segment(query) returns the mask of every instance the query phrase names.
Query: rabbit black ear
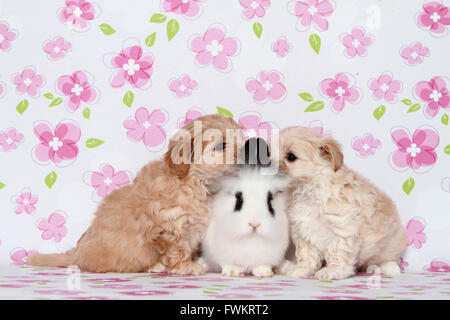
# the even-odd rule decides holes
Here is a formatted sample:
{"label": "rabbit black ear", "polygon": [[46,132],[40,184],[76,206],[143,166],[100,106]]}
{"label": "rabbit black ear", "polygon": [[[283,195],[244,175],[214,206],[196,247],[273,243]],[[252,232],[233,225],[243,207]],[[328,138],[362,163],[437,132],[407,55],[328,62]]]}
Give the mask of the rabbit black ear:
{"label": "rabbit black ear", "polygon": [[251,138],[246,141],[244,148],[244,163],[248,165],[254,166],[265,167],[270,166],[271,162],[270,161],[270,153],[269,148],[265,140],[261,138]]}

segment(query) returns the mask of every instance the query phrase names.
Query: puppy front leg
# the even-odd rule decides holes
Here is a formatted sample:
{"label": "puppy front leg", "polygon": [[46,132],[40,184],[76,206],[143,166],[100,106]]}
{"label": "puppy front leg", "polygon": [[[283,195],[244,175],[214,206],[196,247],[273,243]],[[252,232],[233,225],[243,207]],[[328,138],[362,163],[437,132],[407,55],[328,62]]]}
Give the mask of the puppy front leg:
{"label": "puppy front leg", "polygon": [[167,272],[169,273],[182,274],[201,275],[206,273],[206,268],[198,263],[193,261],[192,251],[188,243],[180,241],[172,244],[167,250],[165,254],[162,259],[162,261],[167,267]]}
{"label": "puppy front leg", "polygon": [[290,276],[297,277],[309,276],[313,274],[320,269],[321,265],[321,259],[319,251],[316,247],[300,238],[294,240],[296,250],[295,254],[296,260],[295,264],[290,263],[286,266],[280,268],[284,269],[286,274]]}
{"label": "puppy front leg", "polygon": [[339,280],[347,278],[354,274],[354,265],[356,253],[358,250],[357,245],[352,238],[344,238],[338,237],[327,249],[325,255],[326,267],[323,268],[315,273],[315,277],[316,277],[320,280]]}

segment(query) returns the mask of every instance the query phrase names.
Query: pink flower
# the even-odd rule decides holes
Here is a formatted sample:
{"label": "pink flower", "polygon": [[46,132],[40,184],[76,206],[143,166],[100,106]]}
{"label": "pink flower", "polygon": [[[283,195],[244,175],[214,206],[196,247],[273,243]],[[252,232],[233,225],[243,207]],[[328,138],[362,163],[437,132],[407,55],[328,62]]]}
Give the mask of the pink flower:
{"label": "pink flower", "polygon": [[279,57],[284,57],[290,52],[292,48],[292,44],[287,42],[286,38],[280,37],[277,41],[272,44],[272,51]]}
{"label": "pink flower", "polygon": [[216,70],[226,72],[230,71],[232,68],[230,57],[235,56],[239,50],[239,42],[237,39],[230,37],[225,37],[224,27],[218,26],[209,28],[204,34],[203,36],[199,35],[193,36],[189,42],[189,47],[196,55],[195,61],[201,66],[204,67],[212,63]]}
{"label": "pink flower", "polygon": [[24,188],[26,189],[23,189],[20,195],[15,195],[12,199],[13,203],[17,204],[17,205],[14,210],[15,214],[20,214],[25,211],[29,215],[34,213],[36,209],[35,206],[38,201],[38,196],[32,194],[30,189],[28,188]]}
{"label": "pink flower", "polygon": [[263,17],[265,14],[265,8],[267,8],[271,5],[270,0],[239,0],[240,4],[244,8],[243,12],[243,16],[247,19],[252,19],[255,15],[258,17]]}
{"label": "pink flower", "polygon": [[43,86],[44,82],[44,76],[36,74],[34,68],[30,66],[27,67],[25,67],[21,74],[17,73],[13,74],[13,82],[16,86],[16,90],[19,94],[23,94],[28,93],[32,97],[39,97],[39,88]]}
{"label": "pink flower", "polygon": [[398,148],[399,149],[391,153],[389,160],[392,166],[396,169],[402,171],[410,168],[419,173],[422,173],[431,169],[437,161],[437,155],[435,150],[439,143],[439,135],[433,127],[423,126],[414,131],[412,137],[407,129],[400,127],[393,128],[391,131],[391,138]]}
{"label": "pink flower", "polygon": [[413,245],[414,247],[418,249],[422,247],[423,243],[425,243],[427,238],[426,237],[425,233],[423,231],[425,227],[425,224],[422,219],[418,218],[420,219],[413,219],[409,220],[405,228],[408,238],[407,246],[408,245],[409,246]]}
{"label": "pink flower", "polygon": [[129,171],[120,171],[116,172],[113,166],[109,164],[102,164],[100,167],[100,171],[94,172],[89,171],[84,174],[83,179],[85,183],[91,186],[95,189],[94,196],[94,201],[99,201],[108,194],[112,192],[112,191],[130,183],[132,176]]}
{"label": "pink flower", "polygon": [[362,95],[361,90],[357,87],[351,85],[354,81],[353,77],[347,74],[343,73],[336,74],[334,79],[332,78],[327,78],[323,80],[320,84],[320,90],[323,95],[332,98],[330,105],[332,109],[338,112],[342,111],[344,107],[346,102],[352,103],[352,104],[356,103],[360,100]]}
{"label": "pink flower", "polygon": [[426,103],[426,107],[424,108],[424,112],[427,117],[431,118],[435,117],[438,113],[440,108],[446,109],[450,107],[450,95],[446,85],[446,81],[441,77],[437,76],[428,81],[422,81],[416,84],[413,91],[415,96],[420,100]]}
{"label": "pink flower", "polygon": [[320,31],[324,31],[328,29],[329,25],[328,20],[324,17],[330,16],[333,12],[335,8],[334,2],[327,0],[306,0],[304,1],[290,1],[288,4],[288,11],[298,17],[298,20],[296,26],[297,30],[302,31],[308,30],[313,22],[316,29]]}
{"label": "pink flower", "polygon": [[66,223],[66,219],[63,214],[58,212],[54,212],[46,219],[40,219],[37,226],[39,230],[43,231],[41,238],[44,240],[48,240],[53,238],[55,242],[60,242],[62,238],[67,234],[67,228],[63,225]]}
{"label": "pink flower", "polygon": [[373,135],[371,134],[366,134],[362,137],[357,137],[353,139],[352,143],[352,147],[359,155],[360,156],[364,158],[370,155],[374,155],[376,149],[380,148],[382,142],[378,139],[374,139]]}
{"label": "pink flower", "polygon": [[2,98],[6,93],[6,86],[4,82],[0,82],[0,98]]}
{"label": "pink flower", "polygon": [[450,264],[446,261],[442,259],[433,259],[430,264],[430,266],[426,266],[425,270],[433,272],[450,272]]}
{"label": "pink flower", "polygon": [[26,258],[32,255],[37,253],[37,251],[33,250],[28,251],[22,248],[17,248],[10,254],[10,258],[13,262],[14,265],[19,266],[27,265],[28,264],[26,260]]}
{"label": "pink flower", "polygon": [[33,148],[32,153],[34,159],[39,163],[45,165],[52,162],[59,166],[66,166],[72,163],[77,157],[79,150],[77,144],[81,135],[81,131],[79,125],[73,121],[69,120],[65,120],[58,123],[54,131],[53,130],[50,124],[44,121],[39,121],[34,123],[34,132],[36,136],[41,142]]}
{"label": "pink flower", "polygon": [[62,8],[58,11],[58,16],[60,21],[64,23],[69,29],[73,29],[77,31],[84,31],[88,29],[89,25],[89,21],[94,19],[98,13],[95,8],[94,3],[88,0],[66,0],[66,7]]}
{"label": "pink flower", "polygon": [[388,72],[384,72],[376,79],[373,78],[369,80],[369,87],[372,91],[372,97],[377,100],[382,99],[390,103],[394,103],[398,100],[396,94],[402,90],[402,84],[400,81],[394,80],[392,74]]}
{"label": "pink flower", "polygon": [[350,58],[352,58],[358,55],[363,57],[367,55],[367,47],[373,43],[374,37],[365,33],[365,29],[361,27],[354,27],[350,33],[345,33],[341,38],[341,43],[345,46],[344,55]]}
{"label": "pink flower", "polygon": [[179,79],[174,79],[170,80],[169,84],[169,88],[176,96],[180,98],[189,96],[192,94],[192,90],[197,88],[197,83],[195,80],[191,80],[191,79],[188,75],[184,75]]}
{"label": "pink flower", "polygon": [[16,129],[14,128],[7,128],[5,132],[1,131],[0,132],[0,146],[2,147],[2,151],[8,151],[13,150],[17,148],[19,143],[23,143],[24,139],[24,137],[22,133],[18,133]]}
{"label": "pink flower", "polygon": [[143,141],[144,144],[149,150],[154,151],[158,150],[163,147],[166,137],[166,130],[161,126],[167,122],[167,115],[161,109],[157,109],[149,113],[148,108],[142,107],[136,110],[134,118],[130,118],[124,121],[124,127],[128,129],[127,136],[132,140],[136,142]]}
{"label": "pink flower", "polygon": [[238,123],[242,126],[244,134],[247,139],[254,137],[259,137],[264,139],[267,141],[270,139],[272,131],[272,125],[268,122],[262,122],[260,114],[252,113],[244,113],[239,119]]}
{"label": "pink flower", "polygon": [[329,131],[325,131],[321,121],[319,120],[314,120],[316,121],[312,121],[309,125],[309,128],[313,129],[317,132],[322,136],[332,136],[332,132],[328,130]]}
{"label": "pink flower", "polygon": [[400,261],[399,265],[401,270],[403,271],[406,270],[406,269],[409,265],[410,264],[406,261],[401,257],[400,256]]}
{"label": "pink flower", "polygon": [[400,55],[404,60],[407,64],[412,66],[417,64],[421,64],[423,61],[424,57],[429,56],[430,54],[430,50],[426,47],[425,47],[419,42],[415,42],[408,46],[403,46],[400,51]]}
{"label": "pink flower", "polygon": [[162,0],[162,7],[165,12],[170,12],[181,15],[187,18],[195,18],[199,16],[201,12],[201,8],[199,4],[202,0]]}
{"label": "pink flower", "polygon": [[285,97],[286,93],[286,88],[282,82],[283,82],[281,73],[277,71],[261,71],[257,76],[257,78],[251,78],[247,80],[246,84],[246,88],[251,94],[253,91],[253,98],[255,102],[260,103],[266,103],[269,99],[274,102],[279,102]]}
{"label": "pink flower", "polygon": [[439,0],[438,1],[434,0],[435,1],[426,1],[423,5],[423,12],[416,14],[416,22],[419,27],[426,30],[430,31],[431,35],[436,36],[445,36],[448,32],[447,27],[450,23],[450,14],[449,7],[443,5],[441,1]]}
{"label": "pink flower", "polygon": [[43,46],[43,50],[46,54],[47,52],[47,57],[52,60],[57,60],[62,58],[65,57],[67,50],[68,52],[71,48],[71,43],[67,41],[64,40],[64,38],[59,36],[60,37],[56,37],[53,41],[51,40],[46,41]]}
{"label": "pink flower", "polygon": [[57,81],[57,88],[60,94],[70,97],[66,101],[66,106],[69,112],[74,112],[80,107],[81,103],[91,104],[95,102],[98,96],[98,89],[92,87],[89,79],[88,74],[82,71],[76,71],[71,75],[64,75],[59,77]]}
{"label": "pink flower", "polygon": [[204,112],[201,110],[195,109],[193,108],[189,110],[186,113],[185,117],[180,119],[178,122],[178,128],[182,128],[183,127],[190,122],[204,115]]}
{"label": "pink flower", "polygon": [[126,40],[123,46],[122,51],[118,54],[105,55],[105,58],[111,67],[118,69],[112,76],[110,80],[110,83],[113,88],[123,87],[128,81],[133,88],[147,88],[151,84],[150,80],[153,73],[153,68],[154,60],[152,55],[147,53],[144,54],[143,49],[135,39]]}
{"label": "pink flower", "polygon": [[14,30],[10,29],[8,24],[5,22],[0,21],[0,50],[7,51],[9,51],[11,47],[11,42],[14,41],[17,37],[18,33]]}

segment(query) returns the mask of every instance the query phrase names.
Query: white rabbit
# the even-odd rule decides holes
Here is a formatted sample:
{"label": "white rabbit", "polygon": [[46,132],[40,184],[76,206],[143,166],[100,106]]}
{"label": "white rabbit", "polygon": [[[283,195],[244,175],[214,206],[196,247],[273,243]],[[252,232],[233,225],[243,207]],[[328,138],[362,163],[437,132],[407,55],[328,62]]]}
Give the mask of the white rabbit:
{"label": "white rabbit", "polygon": [[210,271],[221,271],[223,275],[234,276],[241,276],[249,272],[258,277],[269,277],[273,275],[273,268],[278,266],[284,259],[285,254],[289,241],[289,229],[286,211],[286,196],[284,191],[289,182],[289,178],[280,174],[274,175],[272,169],[246,165],[239,169],[236,175],[224,178],[221,182],[219,190],[213,198],[211,221],[202,245],[202,255],[201,263],[205,264]]}

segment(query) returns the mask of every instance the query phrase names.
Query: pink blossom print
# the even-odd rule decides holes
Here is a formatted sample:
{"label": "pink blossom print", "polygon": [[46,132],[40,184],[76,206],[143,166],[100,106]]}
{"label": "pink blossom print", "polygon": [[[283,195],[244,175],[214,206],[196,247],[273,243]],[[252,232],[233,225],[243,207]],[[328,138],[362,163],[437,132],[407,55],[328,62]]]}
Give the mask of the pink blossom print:
{"label": "pink blossom print", "polygon": [[354,138],[352,142],[352,147],[360,157],[365,158],[367,157],[375,154],[376,149],[379,149],[381,145],[381,141],[379,139],[375,139],[372,134],[366,134],[363,136]]}
{"label": "pink blossom print", "polygon": [[423,5],[423,11],[416,15],[416,22],[419,27],[425,30],[428,30],[432,36],[440,37],[445,36],[448,32],[447,28],[450,23],[450,12],[449,7],[445,6],[440,0],[434,0],[432,1],[425,1]]}
{"label": "pink blossom print", "polygon": [[17,266],[20,266],[27,265],[26,258],[32,255],[37,253],[37,251],[33,250],[28,251],[22,248],[16,248],[18,249],[14,249],[12,253],[10,255],[10,260],[11,258],[13,264]]}
{"label": "pink blossom print", "polygon": [[226,32],[224,26],[212,26],[202,35],[194,35],[189,42],[189,47],[196,55],[195,60],[198,65],[202,67],[205,67],[212,64],[217,71],[228,72],[232,69],[231,57],[237,55],[240,45],[238,40],[234,38],[225,36]]}
{"label": "pink blossom print", "polygon": [[0,50],[5,51],[9,51],[11,48],[11,43],[16,39],[18,34],[17,31],[10,29],[8,24],[4,21],[0,21]]}
{"label": "pink blossom print", "polygon": [[450,263],[447,261],[443,259],[433,259],[430,264],[429,266],[425,267],[425,270],[432,272],[450,272]]}
{"label": "pink blossom print", "polygon": [[328,130],[326,132],[323,126],[322,121],[318,120],[314,120],[316,121],[312,121],[309,125],[309,128],[313,129],[317,132],[322,136],[332,136],[332,132]]}
{"label": "pink blossom print", "polygon": [[145,89],[149,87],[151,83],[150,79],[153,73],[153,68],[154,60],[152,55],[144,52],[138,41],[134,39],[129,39],[124,42],[121,53],[115,54],[109,54],[105,55],[105,60],[106,64],[113,68],[117,69],[110,79],[110,83],[113,88],[118,88],[124,86],[127,82],[134,88],[138,88]]}
{"label": "pink blossom print", "polygon": [[58,16],[59,20],[65,24],[68,28],[77,31],[86,31],[89,27],[89,22],[94,19],[99,15],[99,10],[96,6],[95,3],[88,0],[66,0],[65,3],[66,6],[62,8],[58,11]]}
{"label": "pink blossom print", "polygon": [[99,171],[89,171],[85,173],[83,177],[83,181],[87,184],[91,186],[95,189],[93,197],[95,201],[99,201],[108,194],[114,190],[126,185],[130,183],[132,179],[132,174],[128,171],[116,171],[112,165],[108,164],[102,164]]}
{"label": "pink blossom print", "polygon": [[292,1],[288,2],[288,10],[291,14],[295,15],[298,19],[296,26],[297,31],[305,31],[309,29],[312,25],[319,31],[325,31],[329,28],[329,23],[326,17],[331,16],[335,9],[335,5],[333,1],[329,0],[306,0],[302,1]]}
{"label": "pink blossom print", "polygon": [[418,249],[420,249],[424,243],[425,243],[427,238],[424,232],[423,233],[425,226],[425,222],[420,218],[416,218],[409,220],[405,228],[408,238],[407,246],[413,246]]}
{"label": "pink blossom print", "polygon": [[169,81],[169,89],[179,98],[187,97],[191,95],[193,90],[197,88],[197,81],[191,79],[188,75],[183,75],[185,76],[182,76],[178,79],[173,79]]}
{"label": "pink blossom print", "polygon": [[21,214],[25,212],[26,214],[30,215],[35,213],[36,211],[36,205],[38,201],[38,196],[33,194],[29,188],[24,188],[19,195],[16,195],[12,197],[12,201],[16,206],[14,210],[15,215],[16,214]]}
{"label": "pink blossom print", "polygon": [[354,27],[350,33],[346,33],[341,37],[341,41],[345,48],[344,53],[348,58],[352,58],[356,56],[360,56],[363,57],[367,55],[367,47],[373,43],[374,39],[373,35],[366,34],[364,27]]}
{"label": "pink blossom print", "polygon": [[91,104],[95,102],[98,96],[98,89],[91,86],[93,81],[91,76],[86,72],[82,71],[75,71],[73,74],[60,76],[57,80],[57,88],[60,94],[67,96],[68,98],[66,101],[66,107],[68,111],[73,112],[77,110],[82,103]]}
{"label": "pink blossom print", "polygon": [[54,39],[55,40],[50,40],[46,41],[43,45],[43,50],[47,55],[47,57],[51,60],[58,60],[64,58],[67,52],[71,50],[71,44],[69,41],[65,41],[64,38],[59,36]]}
{"label": "pink blossom print", "polygon": [[199,3],[203,0],[162,0],[162,8],[164,11],[181,15],[186,18],[190,19],[194,19],[198,17],[201,13],[201,7]]}
{"label": "pink blossom print", "polygon": [[258,103],[264,103],[268,101],[276,102],[280,102],[286,95],[286,88],[283,83],[283,78],[282,74],[278,71],[261,71],[256,78],[251,78],[247,80],[246,84],[246,88],[249,93],[253,93],[253,100]]}
{"label": "pink blossom print", "polygon": [[357,103],[362,97],[361,89],[352,85],[355,81],[351,75],[344,73],[337,73],[334,78],[327,78],[321,81],[320,86],[320,90],[321,94],[327,97],[331,98],[330,106],[333,111],[340,112],[344,109],[346,102],[353,104]]}
{"label": "pink blossom print", "polygon": [[270,138],[272,133],[272,124],[268,122],[263,122],[261,116],[256,113],[252,113],[248,112],[240,116],[238,123],[242,126],[245,137],[247,139],[254,137],[259,137],[265,139],[267,142]]}
{"label": "pink blossom print", "polygon": [[71,120],[65,120],[58,123],[55,129],[53,130],[51,125],[45,121],[38,121],[34,123],[34,132],[40,143],[33,148],[32,153],[33,159],[40,164],[46,165],[52,162],[58,166],[63,167],[71,164],[77,157],[79,150],[77,144],[81,136],[81,131],[78,124]]}
{"label": "pink blossom print", "polygon": [[166,132],[163,125],[167,122],[168,118],[165,112],[159,109],[154,110],[150,114],[148,108],[142,107],[136,110],[135,117],[124,120],[124,127],[128,130],[127,135],[131,140],[136,142],[143,141],[144,145],[151,151],[158,151],[163,147],[166,140]]}
{"label": "pink blossom print", "polygon": [[205,114],[202,110],[194,108],[192,108],[186,112],[185,117],[180,119],[178,122],[178,128],[182,128],[183,127],[190,122],[204,115]]}
{"label": "pink blossom print", "polygon": [[18,131],[14,128],[9,128],[4,131],[0,131],[0,150],[5,152],[9,151],[14,150],[18,147],[18,145],[24,141],[24,137],[22,133],[16,132]]}
{"label": "pink blossom print", "polygon": [[292,49],[292,43],[288,43],[285,37],[280,37],[277,41],[272,44],[272,51],[279,57],[285,57]]}
{"label": "pink blossom print", "polygon": [[17,93],[22,94],[27,94],[32,97],[38,97],[40,93],[39,88],[44,85],[44,77],[36,73],[35,69],[31,66],[27,66],[21,73],[17,73],[13,74],[13,82],[16,86]]}
{"label": "pink blossom print", "polygon": [[399,266],[401,270],[402,271],[403,271],[407,269],[409,265],[410,264],[401,257],[400,258]]}
{"label": "pink blossom print", "polygon": [[243,17],[246,19],[253,19],[255,16],[260,18],[264,16],[267,8],[271,5],[270,0],[239,0],[239,2],[244,9],[242,13]]}
{"label": "pink blossom print", "polygon": [[6,93],[6,86],[4,82],[0,82],[0,98],[4,97]]}
{"label": "pink blossom print", "polygon": [[403,46],[400,50],[400,55],[404,60],[405,63],[411,66],[414,66],[423,62],[424,58],[429,56],[430,54],[430,50],[419,42],[415,42],[410,45],[406,46]]}
{"label": "pink blossom print", "polygon": [[60,242],[63,237],[67,234],[67,228],[65,227],[66,219],[65,215],[59,212],[54,212],[46,219],[40,219],[37,226],[39,230],[43,231],[40,237],[44,240],[48,240],[52,239],[56,242]]}
{"label": "pink blossom print", "polygon": [[400,171],[406,170],[409,168],[418,173],[422,173],[432,169],[437,160],[436,148],[439,144],[439,136],[437,132],[434,128],[427,126],[423,126],[414,131],[412,137],[407,129],[400,127],[393,128],[391,131],[391,138],[398,149],[391,154],[389,160],[393,168]]}
{"label": "pink blossom print", "polygon": [[446,79],[442,77],[437,76],[427,81],[422,81],[416,84],[413,90],[414,95],[421,101],[425,102],[425,106],[424,111],[426,117],[431,118],[435,117],[439,112],[440,108],[444,109],[448,109],[450,106],[450,95],[446,83]]}
{"label": "pink blossom print", "polygon": [[397,93],[402,90],[402,84],[399,80],[394,80],[392,74],[389,72],[385,72],[376,79],[373,78],[369,80],[368,86],[372,91],[372,97],[377,100],[383,99],[387,102],[391,103],[395,103],[397,100]]}

